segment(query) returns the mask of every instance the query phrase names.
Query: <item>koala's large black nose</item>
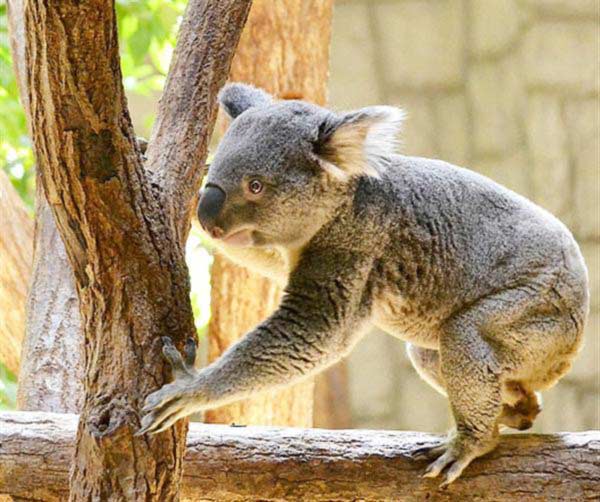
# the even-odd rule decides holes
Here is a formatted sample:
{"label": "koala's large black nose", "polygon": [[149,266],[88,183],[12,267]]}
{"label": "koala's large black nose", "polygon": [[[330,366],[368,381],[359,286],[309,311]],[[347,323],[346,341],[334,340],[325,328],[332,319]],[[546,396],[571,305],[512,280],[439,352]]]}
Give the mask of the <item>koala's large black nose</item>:
{"label": "koala's large black nose", "polygon": [[223,231],[215,227],[216,220],[223,208],[226,198],[226,194],[220,187],[211,184],[207,184],[200,194],[198,209],[198,216],[201,226],[214,237],[220,237],[220,235],[214,235],[214,233],[220,233]]}

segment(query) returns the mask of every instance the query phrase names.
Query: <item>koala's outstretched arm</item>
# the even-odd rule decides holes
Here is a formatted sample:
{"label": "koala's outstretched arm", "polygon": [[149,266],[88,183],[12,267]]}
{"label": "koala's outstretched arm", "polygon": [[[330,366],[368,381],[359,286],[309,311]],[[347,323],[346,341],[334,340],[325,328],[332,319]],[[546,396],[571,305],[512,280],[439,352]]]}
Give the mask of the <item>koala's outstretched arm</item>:
{"label": "koala's outstretched arm", "polygon": [[166,344],[164,352],[175,370],[175,381],[148,396],[143,411],[142,427],[139,433],[164,431],[179,419],[199,410],[216,407],[251,395],[258,392],[290,385],[331,365],[347,354],[363,333],[369,311],[369,303],[364,292],[373,259],[337,250],[307,251],[292,275],[282,303],[275,313],[235,344],[211,365],[199,371],[194,370],[191,364],[193,356],[188,350],[185,363],[173,345]]}

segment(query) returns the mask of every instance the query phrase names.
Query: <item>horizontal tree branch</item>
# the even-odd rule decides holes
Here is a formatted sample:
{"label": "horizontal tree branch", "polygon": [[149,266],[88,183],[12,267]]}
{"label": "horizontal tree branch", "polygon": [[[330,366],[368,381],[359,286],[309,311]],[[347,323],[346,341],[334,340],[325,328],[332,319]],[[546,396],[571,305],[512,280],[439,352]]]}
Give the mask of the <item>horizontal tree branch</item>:
{"label": "horizontal tree branch", "polygon": [[[339,431],[209,425],[192,423],[188,435],[181,495],[183,500],[420,500],[504,500],[517,497],[521,500],[591,500],[600,493],[600,431],[538,435],[506,435],[495,452],[474,462],[458,480],[445,491],[438,488],[439,481],[421,478],[426,462],[412,460],[411,455],[417,448],[438,443],[441,437],[423,433],[355,430]],[[0,412],[0,493],[43,500],[65,500],[77,424],[77,415],[25,412]]]}

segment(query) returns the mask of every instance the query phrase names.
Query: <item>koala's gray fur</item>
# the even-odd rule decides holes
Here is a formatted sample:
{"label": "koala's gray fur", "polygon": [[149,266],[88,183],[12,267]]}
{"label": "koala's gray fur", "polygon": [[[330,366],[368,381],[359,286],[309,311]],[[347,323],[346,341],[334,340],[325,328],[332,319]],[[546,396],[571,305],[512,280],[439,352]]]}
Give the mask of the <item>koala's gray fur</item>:
{"label": "koala's gray fur", "polygon": [[[389,107],[372,107],[341,115],[300,101],[278,102],[251,86],[232,84],[223,89],[220,101],[234,120],[219,147],[206,181],[223,190],[228,198],[216,224],[223,239],[215,242],[232,259],[287,285],[279,310],[228,350],[218,361],[197,372],[169,345],[166,351],[176,370],[176,380],[148,397],[142,431],[159,432],[190,413],[244,398],[260,391],[286,386],[326,368],[347,354],[371,324],[409,343],[409,356],[421,377],[449,398],[457,428],[446,444],[422,454],[438,457],[425,474],[434,477],[447,467],[446,483],[452,482],[473,459],[491,450],[496,445],[499,425],[528,428],[540,409],[535,392],[551,387],[569,368],[581,345],[589,301],[587,272],[579,249],[568,229],[545,210],[485,177],[441,161],[393,154],[401,112]],[[246,189],[249,179],[260,179],[265,189],[259,196],[249,196]],[[231,247],[228,238],[241,228],[247,247]]]}

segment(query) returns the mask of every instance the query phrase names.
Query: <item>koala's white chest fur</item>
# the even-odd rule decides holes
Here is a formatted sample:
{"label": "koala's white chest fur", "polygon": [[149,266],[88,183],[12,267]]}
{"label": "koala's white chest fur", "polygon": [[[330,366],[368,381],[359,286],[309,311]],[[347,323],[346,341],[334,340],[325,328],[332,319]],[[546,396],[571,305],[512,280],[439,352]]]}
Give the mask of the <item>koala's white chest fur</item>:
{"label": "koala's white chest fur", "polygon": [[380,329],[396,337],[419,346],[427,348],[438,349],[438,334],[437,329],[440,319],[435,313],[426,311],[396,293],[388,291],[383,291],[375,297],[372,312],[372,323]]}
{"label": "koala's white chest fur", "polygon": [[302,250],[293,250],[270,248],[245,247],[243,248],[228,246],[218,241],[212,241],[221,252],[235,263],[272,280],[281,287],[285,287],[287,282],[289,273],[296,265]]}

